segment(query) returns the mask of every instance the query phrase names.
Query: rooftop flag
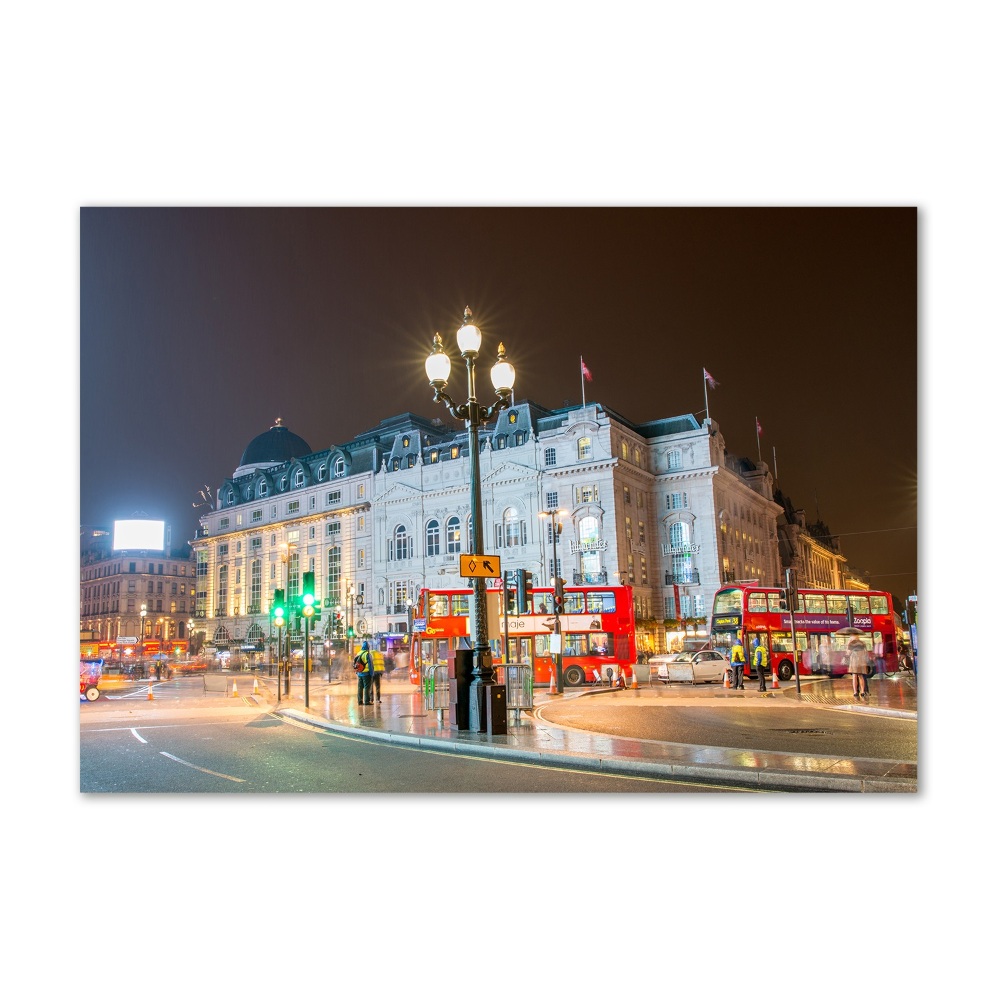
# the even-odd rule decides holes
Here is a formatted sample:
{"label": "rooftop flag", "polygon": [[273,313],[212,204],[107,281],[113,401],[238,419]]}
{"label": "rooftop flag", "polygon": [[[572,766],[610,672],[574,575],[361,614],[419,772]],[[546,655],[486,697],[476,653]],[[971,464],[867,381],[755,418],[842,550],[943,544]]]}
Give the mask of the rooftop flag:
{"label": "rooftop flag", "polygon": [[592,375],[590,371],[584,362],[581,355],[580,361],[581,363],[581,374],[585,377],[587,381],[592,381]]}
{"label": "rooftop flag", "polygon": [[762,434],[762,429],[758,419],[755,417],[756,425],[756,429],[757,435],[759,438]]}
{"label": "rooftop flag", "polygon": [[708,369],[703,368],[703,373],[704,379],[708,384],[711,388],[715,389],[718,385],[717,381],[713,377],[707,370]]}

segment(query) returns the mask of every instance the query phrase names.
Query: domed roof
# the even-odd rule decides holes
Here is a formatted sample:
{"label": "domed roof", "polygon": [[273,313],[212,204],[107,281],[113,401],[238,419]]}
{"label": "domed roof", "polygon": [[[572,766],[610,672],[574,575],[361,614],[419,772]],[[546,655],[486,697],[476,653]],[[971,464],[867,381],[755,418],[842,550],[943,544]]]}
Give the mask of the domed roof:
{"label": "domed roof", "polygon": [[250,466],[264,466],[287,462],[294,458],[310,454],[314,451],[304,439],[288,430],[279,416],[271,428],[253,439],[245,449],[240,464],[240,469]]}

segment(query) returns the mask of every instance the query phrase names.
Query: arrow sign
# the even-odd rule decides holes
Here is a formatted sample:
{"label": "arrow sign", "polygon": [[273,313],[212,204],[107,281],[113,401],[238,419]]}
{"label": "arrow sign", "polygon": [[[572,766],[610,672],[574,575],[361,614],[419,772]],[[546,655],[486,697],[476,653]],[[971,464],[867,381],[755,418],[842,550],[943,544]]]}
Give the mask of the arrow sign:
{"label": "arrow sign", "polygon": [[495,578],[501,575],[501,564],[499,555],[475,555],[461,554],[460,559],[460,575],[464,577],[472,577]]}

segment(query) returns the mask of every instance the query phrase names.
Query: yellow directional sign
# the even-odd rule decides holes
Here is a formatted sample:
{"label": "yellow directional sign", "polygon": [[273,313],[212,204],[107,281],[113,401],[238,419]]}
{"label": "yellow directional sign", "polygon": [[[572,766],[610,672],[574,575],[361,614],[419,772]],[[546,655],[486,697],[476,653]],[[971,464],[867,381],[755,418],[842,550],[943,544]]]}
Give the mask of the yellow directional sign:
{"label": "yellow directional sign", "polygon": [[496,578],[501,576],[501,565],[499,555],[474,555],[460,554],[460,575],[464,577],[473,577]]}

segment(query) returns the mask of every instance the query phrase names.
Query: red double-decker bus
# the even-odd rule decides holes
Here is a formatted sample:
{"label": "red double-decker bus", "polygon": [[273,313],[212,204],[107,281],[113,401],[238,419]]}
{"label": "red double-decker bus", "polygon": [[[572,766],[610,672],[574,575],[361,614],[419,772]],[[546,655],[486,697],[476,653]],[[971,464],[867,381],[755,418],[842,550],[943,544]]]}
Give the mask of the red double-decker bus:
{"label": "red double-decker bus", "polygon": [[[563,611],[559,617],[562,642],[562,665],[564,685],[573,686],[608,680],[608,669],[613,680],[631,677],[636,656],[634,611],[631,586],[565,586]],[[555,632],[554,589],[537,587],[528,595],[529,607],[522,615],[516,609],[514,591],[508,588],[506,617],[502,589],[487,588],[487,627],[496,664],[503,662],[504,634],[508,636],[506,663],[532,663],[535,684],[549,683],[555,666],[551,638]],[[409,675],[412,682],[419,685],[427,667],[446,664],[448,653],[470,637],[471,589],[421,589],[414,614],[414,631],[410,649]]]}
{"label": "red double-decker bus", "polygon": [[[769,669],[776,671],[783,681],[794,676],[792,636],[793,619],[800,674],[825,674],[834,676],[846,673],[849,643],[859,638],[875,663],[881,657],[885,673],[894,673],[900,669],[896,622],[891,595],[885,592],[798,589],[796,605],[790,614],[784,589],[749,583],[741,583],[722,587],[715,594],[711,624],[712,646],[727,654],[735,637],[740,636],[750,661],[752,639],[757,638],[768,650]],[[858,634],[841,632],[851,626]]]}

